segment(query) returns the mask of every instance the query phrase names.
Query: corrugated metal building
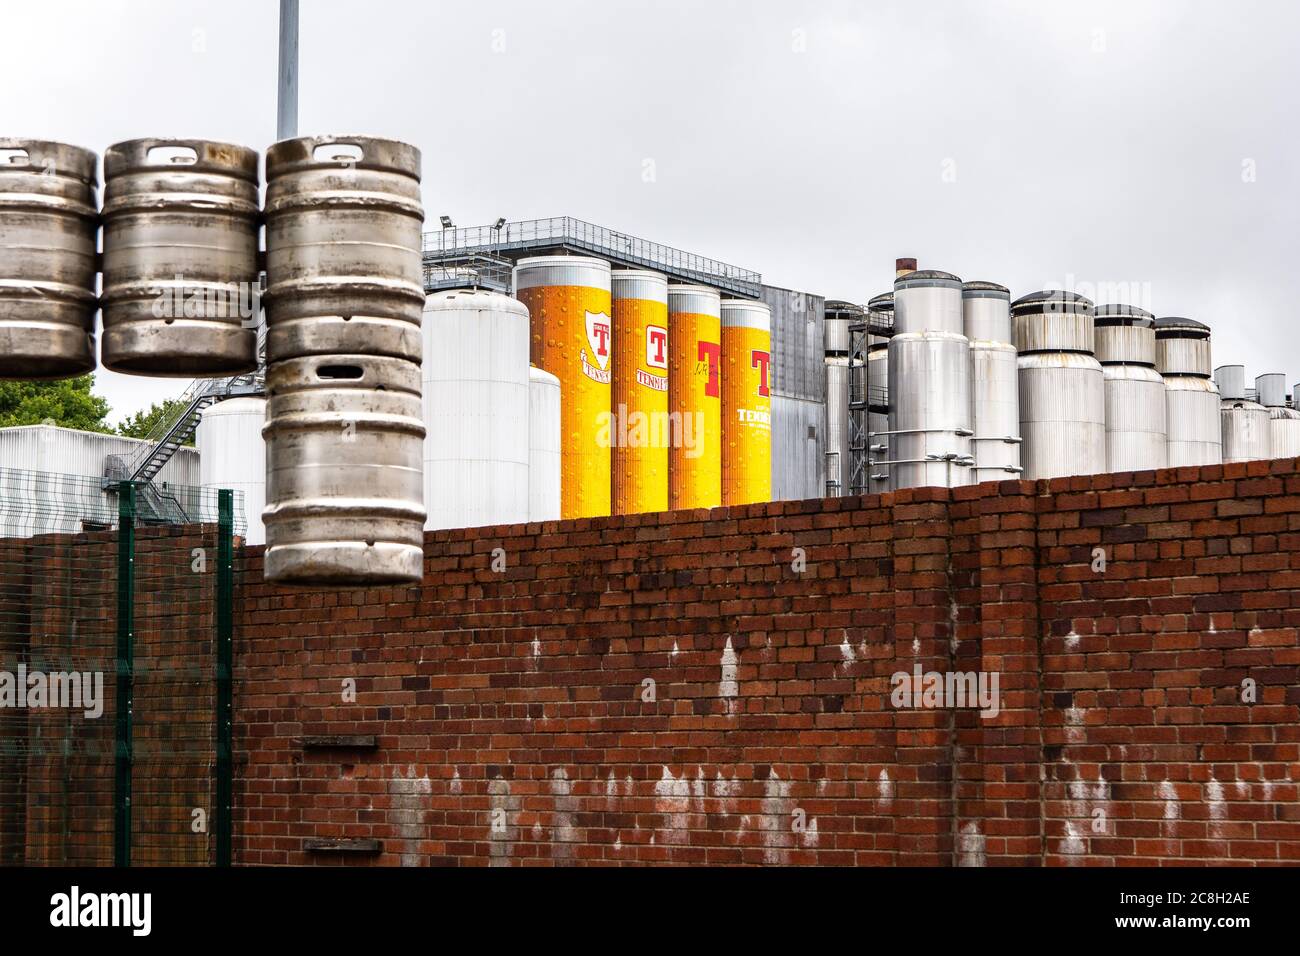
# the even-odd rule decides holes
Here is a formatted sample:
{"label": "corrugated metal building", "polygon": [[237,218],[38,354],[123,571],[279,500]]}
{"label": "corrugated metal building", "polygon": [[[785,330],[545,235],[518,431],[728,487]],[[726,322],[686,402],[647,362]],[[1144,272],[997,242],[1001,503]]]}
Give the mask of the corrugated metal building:
{"label": "corrugated metal building", "polygon": [[[98,489],[99,480],[107,475],[112,455],[127,463],[151,443],[135,439],[89,432],[42,424],[0,428],[0,471],[9,476],[0,486],[0,498],[4,498],[2,536],[29,536],[42,533],[81,531],[84,521],[110,520],[116,513],[116,496],[109,490],[100,490],[98,501],[87,501],[88,489]],[[205,506],[199,495],[200,473],[198,452],[192,448],[181,448],[162,469],[153,483],[161,494],[174,496],[177,505],[197,520],[216,520],[215,514],[202,514]],[[62,476],[78,476],[87,480],[73,483],[59,480]],[[242,509],[242,499],[236,501],[236,509]]]}
{"label": "corrugated metal building", "polygon": [[761,299],[772,309],[772,499],[777,500],[796,500],[823,497],[825,483],[826,385],[823,337],[825,297],[766,285],[761,288]]}

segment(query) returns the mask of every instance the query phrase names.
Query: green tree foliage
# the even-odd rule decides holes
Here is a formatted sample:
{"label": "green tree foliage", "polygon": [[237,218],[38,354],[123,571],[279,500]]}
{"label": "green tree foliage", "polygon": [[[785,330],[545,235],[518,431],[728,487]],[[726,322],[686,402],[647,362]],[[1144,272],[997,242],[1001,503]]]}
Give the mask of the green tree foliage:
{"label": "green tree foliage", "polygon": [[[172,422],[180,415],[186,406],[182,399],[169,399],[160,404],[155,402],[147,411],[140,411],[127,418],[119,425],[118,432],[123,436],[142,439],[147,438],[164,422]],[[193,440],[189,439],[185,444],[193,446]]]}
{"label": "green tree foliage", "polygon": [[0,427],[6,427],[47,423],[91,432],[112,433],[113,429],[105,422],[110,410],[106,399],[92,393],[93,376],[86,376],[56,381],[0,381]]}

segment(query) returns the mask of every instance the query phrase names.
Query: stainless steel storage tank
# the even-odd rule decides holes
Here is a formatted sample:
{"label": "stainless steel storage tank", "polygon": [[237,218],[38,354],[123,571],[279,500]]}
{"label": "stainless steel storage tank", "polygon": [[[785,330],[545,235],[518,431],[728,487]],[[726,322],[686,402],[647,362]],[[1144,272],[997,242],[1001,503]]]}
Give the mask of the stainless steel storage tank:
{"label": "stainless steel storage tank", "polygon": [[519,523],[528,521],[529,376],[530,330],[528,309],[516,299],[490,291],[452,290],[430,294],[424,315],[423,418],[428,432],[424,444],[424,499],[428,512],[427,529],[466,528]]}
{"label": "stainless steel storage tank", "polygon": [[0,378],[25,379],[63,378],[90,372],[95,368],[96,256],[98,228],[97,155],[89,150],[54,142],[16,138],[0,138],[0,309]]}
{"label": "stainless steel storage tank", "polygon": [[1164,317],[1155,321],[1157,369],[1164,378],[1166,395],[1167,443],[1167,467],[1218,464],[1222,463],[1222,434],[1220,418],[1220,399],[1218,387],[1211,379],[1210,328],[1202,323],[1182,317]]}
{"label": "stainless steel storage tank", "polygon": [[103,215],[102,365],[117,372],[158,376],[219,376],[252,371],[257,365],[257,326],[261,320],[258,283],[259,175],[257,152],[240,146],[203,140],[139,139],[112,145],[104,156],[105,188]]}
{"label": "stainless steel storage tank", "polygon": [[1269,428],[1270,438],[1270,457],[1274,459],[1300,457],[1300,413],[1290,407],[1287,401],[1285,376],[1280,373],[1270,373],[1256,377],[1256,389],[1260,402],[1268,411],[1270,418]]}
{"label": "stainless steel storage tank", "polygon": [[1093,303],[1081,295],[1050,289],[1016,299],[1011,308],[1015,343],[1020,353],[1018,360],[1020,415],[1024,478],[1033,479],[1100,473],[1106,470],[1105,395],[1103,368],[1094,356]]}
{"label": "stainless steel storage tank", "polygon": [[888,344],[888,379],[891,386],[889,415],[891,487],[897,489],[916,487],[954,487],[971,483],[971,365],[969,344],[965,336],[945,331],[898,333]]}
{"label": "stainless steel storage tank", "polygon": [[839,300],[828,300],[825,305],[824,334],[824,350],[827,382],[826,387],[827,433],[826,450],[826,496],[836,496],[849,494],[851,459],[850,388],[849,378],[850,326],[862,323],[866,316],[862,306]]}
{"label": "stainless steel storage tank", "polygon": [[561,432],[561,384],[559,378],[535,366],[529,367],[529,457],[528,462],[529,522],[560,520],[561,515],[561,463],[562,455]]}
{"label": "stainless steel storage tank", "polygon": [[1219,366],[1215,371],[1215,377],[1222,397],[1220,410],[1223,441],[1223,462],[1228,463],[1270,459],[1272,455],[1270,417],[1268,409],[1248,398],[1244,365]]}
{"label": "stainless steel storage tank", "polygon": [[975,460],[973,482],[1001,480],[1017,477],[1021,473],[1017,354],[1012,338],[1009,290],[995,283],[974,281],[963,284],[962,299],[965,336],[970,340],[972,407],[972,449]]}
{"label": "stainless steel storage tank", "polygon": [[1167,461],[1167,403],[1164,379],[1156,369],[1156,345],[1154,316],[1145,310],[1125,304],[1099,305],[1094,312],[1096,358],[1102,363],[1105,380],[1105,411],[1108,472],[1164,469]]}
{"label": "stainless steel storage tank", "polygon": [[329,355],[289,359],[271,364],[267,373],[267,486],[265,574],[269,580],[296,584],[367,585],[417,582],[422,578],[424,509],[422,472],[425,429],[422,419],[419,363],[372,355]]}
{"label": "stainless steel storage tank", "polygon": [[420,151],[401,142],[367,137],[307,137],[275,143],[266,155],[267,192],[265,205],[268,285],[263,299],[267,315],[267,360],[298,356],[359,353],[402,357],[419,363],[423,347],[420,325],[425,299],[423,284],[420,185]]}
{"label": "stainless steel storage tank", "polygon": [[921,332],[945,332],[963,336],[964,324],[962,298],[962,283],[959,278],[948,273],[932,270],[911,271],[896,279],[893,298],[894,328],[898,333]]}

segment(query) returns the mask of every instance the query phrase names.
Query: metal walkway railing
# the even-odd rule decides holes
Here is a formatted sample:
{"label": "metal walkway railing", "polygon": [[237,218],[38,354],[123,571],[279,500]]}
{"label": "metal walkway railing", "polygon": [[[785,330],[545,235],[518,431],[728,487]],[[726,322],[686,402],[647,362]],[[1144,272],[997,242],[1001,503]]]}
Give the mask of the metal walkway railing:
{"label": "metal walkway railing", "polygon": [[623,233],[570,217],[544,219],[505,223],[501,226],[453,227],[424,234],[424,260],[426,268],[475,253],[501,257],[533,250],[560,249],[603,257],[622,265],[653,269],[681,281],[704,284],[740,295],[758,297],[761,285],[760,273]]}

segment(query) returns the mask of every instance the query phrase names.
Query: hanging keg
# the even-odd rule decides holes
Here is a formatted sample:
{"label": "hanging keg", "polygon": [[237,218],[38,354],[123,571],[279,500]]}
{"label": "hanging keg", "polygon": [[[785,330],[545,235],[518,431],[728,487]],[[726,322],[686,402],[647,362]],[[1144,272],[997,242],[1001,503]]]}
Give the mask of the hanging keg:
{"label": "hanging keg", "polygon": [[422,578],[424,509],[421,379],[423,289],[421,252],[420,153],[404,143],[361,137],[309,137],[277,143],[268,150],[266,207],[268,359],[267,486],[265,577],[275,582],[346,585],[418,582]]}
{"label": "hanging keg", "polygon": [[105,154],[104,248],[102,305],[104,330],[101,355],[106,368],[130,374],[185,377],[229,375],[253,371],[257,366],[259,184],[257,151],[240,146],[200,140],[140,139],[112,145]]}
{"label": "hanging keg", "polygon": [[275,143],[267,152],[267,193],[265,206],[268,286],[264,297],[268,326],[268,361],[311,354],[358,353],[406,358],[419,363],[422,354],[421,319],[424,306],[419,149],[401,142],[365,137],[304,137]]}
{"label": "hanging keg", "polygon": [[64,378],[89,372],[95,368],[96,252],[98,223],[96,154],[82,148],[51,142],[0,137],[0,378],[21,379]]}
{"label": "hanging keg", "polygon": [[265,577],[270,581],[299,584],[364,585],[419,582],[423,574],[423,440],[420,367],[415,363],[392,357],[354,354],[293,358],[271,364],[267,374],[267,422],[263,429],[267,452],[267,485]]}

